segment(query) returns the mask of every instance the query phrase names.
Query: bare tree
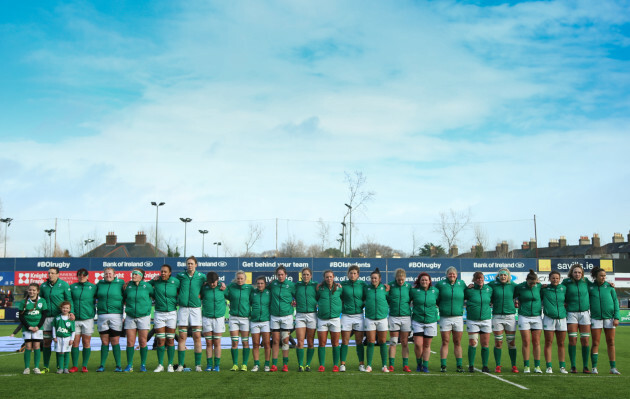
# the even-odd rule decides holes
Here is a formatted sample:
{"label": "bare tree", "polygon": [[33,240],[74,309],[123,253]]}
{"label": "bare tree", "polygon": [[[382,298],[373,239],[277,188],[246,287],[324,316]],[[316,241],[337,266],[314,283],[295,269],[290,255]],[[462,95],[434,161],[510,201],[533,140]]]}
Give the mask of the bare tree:
{"label": "bare tree", "polygon": [[458,212],[452,209],[447,212],[440,212],[440,219],[436,226],[436,232],[440,234],[448,249],[457,243],[459,234],[470,224],[471,218],[471,214],[470,210]]}
{"label": "bare tree", "polygon": [[279,252],[278,256],[283,257],[306,257],[306,246],[301,240],[297,240],[294,236],[289,236],[286,241],[282,243]]}
{"label": "bare tree", "polygon": [[474,231],[474,240],[477,251],[481,251],[482,254],[488,247],[488,240],[486,232],[481,225],[477,223],[474,226],[473,233]]}
{"label": "bare tree", "polygon": [[349,222],[349,228],[348,243],[350,255],[352,257],[352,231],[354,227],[354,223],[352,221],[352,214],[358,212],[356,211],[363,213],[367,206],[366,204],[374,198],[375,192],[366,190],[365,187],[367,179],[363,174],[363,172],[355,170],[353,173],[345,172],[345,181],[348,187],[348,201],[345,205],[348,207],[348,211],[346,215],[350,215]]}
{"label": "bare tree", "polygon": [[252,248],[255,244],[260,238],[262,234],[263,230],[262,226],[258,224],[252,224],[250,223],[247,237],[245,243],[245,251],[242,257],[250,257],[251,255],[250,253]]}
{"label": "bare tree", "polygon": [[315,258],[317,257],[321,257],[321,254],[325,251],[319,245],[314,244],[309,246],[306,249],[306,256],[309,257]]}
{"label": "bare tree", "polygon": [[329,224],[325,222],[322,218],[319,218],[317,224],[318,222],[319,230],[318,235],[320,239],[321,247],[320,252],[322,252],[328,247],[330,240],[329,241],[330,228]]}
{"label": "bare tree", "polygon": [[416,256],[416,251],[419,250],[419,246],[420,246],[419,240],[416,234],[415,230],[413,231],[412,232],[412,249],[410,257],[412,257]]}

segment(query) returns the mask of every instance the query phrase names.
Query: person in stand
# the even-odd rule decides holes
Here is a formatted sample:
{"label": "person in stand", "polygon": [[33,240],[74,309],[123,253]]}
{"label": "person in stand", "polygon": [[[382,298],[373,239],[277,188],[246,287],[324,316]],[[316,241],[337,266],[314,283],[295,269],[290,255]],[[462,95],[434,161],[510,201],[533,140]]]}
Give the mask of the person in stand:
{"label": "person in stand", "polygon": [[522,344],[522,350],[524,365],[524,373],[530,373],[530,343],[533,348],[534,364],[534,373],[542,373],[540,366],[540,358],[541,352],[540,339],[543,326],[541,314],[542,314],[541,285],[535,272],[531,269],[526,277],[526,281],[517,285],[515,290],[514,297],[519,311],[518,328],[521,332]]}
{"label": "person in stand", "polygon": [[295,284],[291,281],[287,280],[286,268],[281,265],[276,268],[275,274],[277,278],[269,284],[269,289],[271,294],[270,309],[270,322],[272,334],[272,364],[271,371],[277,371],[277,364],[280,347],[282,347],[283,363],[282,372],[289,372],[288,365],[289,341],[290,331],[293,326],[293,308],[292,304],[295,296]]}
{"label": "person in stand", "polygon": [[[297,347],[296,352],[298,363],[298,371],[305,371],[307,367],[310,371],[310,365],[315,351],[314,346],[314,339],[317,328],[317,318],[316,311],[317,307],[316,292],[317,283],[312,280],[312,270],[309,268],[303,268],[301,272],[302,280],[295,284],[295,296],[296,308],[295,329],[297,341]],[[305,338],[307,343],[306,360],[306,364],[304,364],[304,342]]]}
{"label": "person in stand", "polygon": [[[250,295],[255,288],[250,284],[246,284],[246,274],[242,271],[237,271],[234,281],[228,286],[226,297],[230,304],[229,316],[229,328],[231,340],[231,353],[233,365],[231,371],[247,371],[247,364],[250,352],[249,342],[250,322],[249,318],[250,314]],[[243,362],[241,367],[238,366],[238,349],[239,335],[242,343],[242,356]]]}
{"label": "person in stand", "polygon": [[196,271],[198,264],[197,259],[193,256],[189,256],[186,261],[186,271],[178,274],[176,278],[180,281],[179,294],[179,307],[178,311],[177,324],[179,328],[178,349],[178,366],[176,370],[178,372],[184,371],[184,367],[186,352],[186,341],[188,334],[188,326],[191,326],[194,350],[195,371],[201,372],[202,343],[201,340],[202,326],[201,303],[200,297],[201,289],[206,281],[206,276],[202,273]]}
{"label": "person in stand", "polygon": [[380,347],[380,352],[382,363],[382,371],[388,374],[389,370],[387,366],[388,356],[386,341],[388,332],[388,322],[387,318],[389,309],[387,297],[388,297],[389,286],[381,284],[381,274],[377,267],[370,275],[371,284],[364,287],[363,299],[365,306],[365,313],[364,330],[366,334],[368,343],[366,372],[372,372],[372,362],[375,344],[378,340]]}
{"label": "person in stand", "polygon": [[441,338],[442,343],[440,349],[441,372],[447,372],[447,359],[449,347],[449,343],[452,335],[454,353],[456,360],[456,371],[460,373],[464,372],[463,365],[463,352],[461,344],[464,325],[463,321],[464,303],[464,294],[466,287],[466,283],[458,278],[457,269],[453,266],[446,268],[446,279],[440,281],[435,284],[435,288],[439,291],[438,301],[439,313],[440,317],[439,322]]}
{"label": "person in stand", "polygon": [[117,277],[113,268],[104,268],[103,279],[97,283],[96,293],[97,305],[97,328],[100,335],[101,343],[101,356],[100,365],[96,372],[104,372],[109,350],[109,345],[111,344],[116,366],[114,372],[122,372],[121,361],[121,351],[119,341],[123,328],[123,288],[125,284],[123,280]]}
{"label": "person in stand", "polygon": [[591,271],[594,283],[589,285],[589,292],[591,316],[592,347],[591,354],[592,367],[591,374],[598,374],[598,352],[602,329],[604,330],[610,367],[610,374],[621,375],[616,366],[615,339],[615,330],[619,323],[620,316],[619,303],[615,290],[606,280],[606,271],[598,267]]}
{"label": "person in stand", "polygon": [[578,334],[579,329],[582,354],[583,366],[583,373],[589,374],[588,364],[589,358],[589,343],[591,332],[590,328],[591,322],[588,283],[584,275],[584,271],[581,265],[576,263],[570,266],[568,277],[561,282],[567,289],[565,298],[567,311],[567,327],[569,339],[569,356],[571,363],[571,373],[577,373],[576,358],[576,353]]}
{"label": "person in stand", "polygon": [[31,283],[27,289],[27,298],[25,298],[24,303],[19,312],[19,319],[22,326],[23,338],[25,343],[24,358],[24,362],[25,368],[23,374],[30,374],[30,362],[31,352],[33,352],[34,360],[34,365],[33,374],[42,374],[39,368],[41,352],[40,348],[43,338],[43,326],[48,312],[47,301],[39,296],[40,289],[39,285],[35,283]]}
{"label": "person in stand", "polygon": [[88,372],[87,367],[91,353],[91,338],[94,331],[95,302],[96,294],[96,285],[88,281],[88,271],[83,268],[77,271],[78,282],[70,285],[72,303],[75,313],[75,332],[71,352],[72,362],[72,366],[69,370],[70,374],[79,371],[78,367],[79,361],[79,347],[82,342],[83,348],[82,354],[83,356],[81,370],[84,373]]}
{"label": "person in stand", "polygon": [[390,289],[388,296],[389,306],[389,319],[388,317],[390,335],[389,358],[389,371],[393,373],[396,354],[396,348],[399,341],[401,345],[403,372],[412,372],[408,365],[409,357],[409,350],[408,343],[411,330],[411,318],[410,295],[412,287],[411,284],[406,282],[406,271],[400,268],[395,271],[395,279],[389,283]]}
{"label": "person in stand", "polygon": [[416,371],[420,371],[425,373],[429,373],[428,365],[431,352],[431,341],[437,334],[437,328],[439,291],[433,286],[429,273],[423,272],[419,274],[411,291],[411,299],[413,306],[412,324],[414,333],[414,350],[416,357],[417,367]]}
{"label": "person in stand", "polygon": [[567,374],[565,359],[565,349],[564,344],[566,336],[567,327],[566,318],[567,314],[565,304],[566,287],[560,283],[561,279],[560,273],[556,271],[552,271],[549,275],[549,280],[550,284],[543,287],[541,291],[543,311],[544,312],[543,323],[543,327],[545,339],[544,350],[544,354],[546,362],[546,374],[553,374],[552,363],[552,349],[554,336],[556,337],[557,343],[557,355],[559,362],[559,369],[562,374]]}
{"label": "person in stand", "polygon": [[250,322],[250,330],[253,346],[253,353],[254,365],[251,371],[257,373],[260,369],[260,351],[261,339],[264,350],[265,361],[264,366],[264,372],[270,372],[270,366],[271,350],[270,337],[271,333],[270,326],[270,317],[269,308],[271,295],[269,291],[266,287],[266,276],[259,276],[256,280],[256,288],[251,292],[250,297],[251,310],[249,318]]}
{"label": "person in stand", "polygon": [[220,371],[221,345],[221,340],[222,336],[225,331],[225,322],[226,302],[225,297],[226,291],[222,290],[219,284],[219,276],[214,272],[208,272],[206,276],[206,283],[202,288],[201,294],[202,304],[202,314],[203,334],[206,341],[206,352],[207,364],[206,371]]}
{"label": "person in stand", "polygon": [[126,286],[124,291],[125,311],[126,315],[124,323],[127,343],[126,349],[127,361],[127,365],[123,372],[133,372],[133,360],[135,351],[134,347],[137,336],[140,349],[141,359],[141,363],[140,372],[146,372],[146,362],[148,353],[147,342],[147,338],[150,327],[151,320],[152,300],[154,296],[154,289],[152,285],[144,280],[144,271],[138,268],[134,268],[131,276],[131,280]]}
{"label": "person in stand", "polygon": [[341,286],[334,281],[334,273],[330,270],[324,271],[324,282],[318,286],[316,294],[317,304],[317,319],[318,340],[319,344],[318,351],[318,356],[320,365],[318,371],[325,372],[326,343],[329,335],[330,337],[333,355],[333,372],[339,372],[340,352],[339,342],[341,330],[341,326],[340,317],[342,308],[341,291]]}
{"label": "person in stand", "polygon": [[[59,267],[51,267],[48,271],[48,278],[40,287],[40,296],[46,300],[49,312],[43,327],[43,356],[44,366],[41,371],[45,373],[49,372],[49,364],[51,356],[52,332],[52,323],[55,317],[60,314],[60,310],[59,305],[65,301],[72,301],[69,284],[59,278]],[[71,308],[70,320],[74,320],[74,315]]]}
{"label": "person in stand", "polygon": [[348,352],[350,338],[353,332],[355,337],[356,351],[359,363],[359,371],[366,371],[364,360],[365,352],[363,343],[364,333],[364,323],[363,310],[364,306],[363,297],[363,290],[366,285],[365,282],[359,279],[360,268],[356,265],[351,265],[348,269],[347,276],[347,280],[341,282],[341,294],[343,306],[341,320],[341,338],[342,340],[340,352],[340,372],[346,372],[346,360]]}
{"label": "person in stand", "polygon": [[69,301],[65,301],[60,304],[60,314],[56,316],[53,322],[53,328],[52,332],[57,361],[57,374],[70,374],[69,370],[70,354],[75,334],[75,322],[69,318],[70,314],[71,304]]}
{"label": "person in stand", "polygon": [[484,274],[476,271],[473,275],[473,283],[472,287],[466,287],[465,294],[467,317],[466,323],[469,341],[468,353],[469,369],[471,373],[475,371],[474,365],[478,343],[481,342],[482,372],[489,373],[488,363],[489,355],[489,345],[490,333],[493,331],[491,309],[490,304],[492,300],[492,287],[484,283]]}
{"label": "person in stand", "polygon": [[517,355],[517,351],[515,339],[516,335],[516,310],[513,298],[516,285],[512,280],[510,271],[506,268],[501,268],[498,273],[495,280],[488,284],[492,289],[492,327],[495,339],[494,356],[496,364],[495,373],[501,373],[501,362],[504,330],[508,346],[508,351],[511,363],[513,373],[518,373],[519,371],[516,365]]}
{"label": "person in stand", "polygon": [[[173,364],[175,355],[175,341],[177,321],[177,306],[180,283],[179,279],[172,277],[172,270],[170,265],[165,264],[161,267],[159,276],[149,281],[154,290],[155,305],[154,320],[154,328],[158,365],[153,372],[160,372],[164,371],[164,354],[167,353],[167,372],[174,372],[174,368]],[[147,338],[150,341],[150,332]]]}

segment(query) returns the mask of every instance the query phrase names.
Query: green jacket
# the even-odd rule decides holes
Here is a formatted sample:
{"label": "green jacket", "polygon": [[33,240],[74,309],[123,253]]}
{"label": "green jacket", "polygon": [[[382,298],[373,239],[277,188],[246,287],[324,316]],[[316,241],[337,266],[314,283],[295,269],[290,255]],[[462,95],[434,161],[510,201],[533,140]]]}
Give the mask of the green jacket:
{"label": "green jacket", "polygon": [[430,324],[438,321],[438,308],[437,303],[439,296],[439,290],[435,287],[431,286],[426,290],[420,287],[411,289],[411,299],[413,303],[413,312],[412,319],[420,323]]}
{"label": "green jacket", "polygon": [[278,280],[274,280],[267,286],[271,294],[270,311],[271,315],[279,317],[293,315],[293,308],[292,304],[295,293],[295,284],[289,280],[285,280],[282,284]]}
{"label": "green jacket", "polygon": [[127,286],[124,292],[125,306],[125,312],[128,317],[135,318],[145,317],[151,314],[152,306],[152,299],[154,295],[154,290],[151,284],[145,281],[140,281],[137,285],[131,280],[127,285]]}
{"label": "green jacket", "polygon": [[342,291],[341,296],[343,305],[342,312],[344,314],[351,315],[363,313],[364,302],[363,301],[363,289],[367,284],[361,280],[357,280],[353,282],[349,280],[341,281]]}
{"label": "green jacket", "polygon": [[75,321],[67,319],[65,320],[63,319],[61,314],[56,316],[54,320],[52,325],[55,337],[60,338],[64,338],[71,337],[73,332],[75,332]]}
{"label": "green jacket", "polygon": [[235,283],[231,283],[226,290],[226,297],[230,303],[230,309],[229,314],[238,317],[250,317],[250,294],[254,289],[253,285],[245,284],[240,286]]}
{"label": "green jacket", "polygon": [[492,315],[508,315],[515,314],[516,310],[513,299],[514,297],[514,292],[516,285],[514,282],[510,281],[504,284],[496,280],[487,284],[492,288]]}
{"label": "green jacket", "polygon": [[102,280],[97,283],[97,292],[96,296],[97,300],[97,314],[123,314],[123,291],[124,281],[116,277],[110,282]]}
{"label": "green jacket", "polygon": [[195,271],[192,276],[189,276],[187,272],[182,272],[177,274],[177,278],[180,282],[179,298],[178,305],[184,307],[191,307],[195,308],[201,307],[200,293],[202,287],[206,281],[206,276],[202,273]]}
{"label": "green jacket", "polygon": [[341,299],[342,291],[341,287],[334,289],[330,289],[324,284],[322,284],[317,292],[318,310],[317,314],[319,319],[328,320],[340,317],[343,305]]}
{"label": "green jacket", "polygon": [[387,318],[389,309],[387,297],[389,296],[384,285],[380,283],[376,288],[371,284],[369,285],[365,285],[363,289],[364,293],[363,298],[365,306],[365,317],[374,320],[379,320]]}
{"label": "green jacket", "polygon": [[389,315],[392,316],[398,317],[411,315],[411,309],[410,305],[411,297],[411,291],[412,287],[411,284],[406,282],[399,286],[396,280],[389,283],[390,289],[388,296],[389,308]]}
{"label": "green jacket", "polygon": [[557,286],[548,285],[541,290],[543,310],[545,315],[546,316],[552,319],[563,319],[567,317],[567,313],[565,305],[565,298],[567,290],[566,286],[562,284],[558,284]]}
{"label": "green jacket", "polygon": [[94,318],[95,313],[95,309],[96,285],[90,282],[80,283],[78,282],[71,285],[70,286],[73,307],[76,320],[89,320]]}
{"label": "green jacket", "polygon": [[441,318],[442,317],[447,317],[462,316],[464,311],[464,292],[466,288],[466,283],[463,281],[458,279],[452,284],[446,279],[435,284],[435,288],[439,291],[438,300],[438,305]]}
{"label": "green jacket", "polygon": [[[68,283],[60,279],[58,279],[54,285],[48,280],[41,284],[39,295],[47,301],[48,313],[47,317],[55,317],[61,313],[59,306],[62,302],[67,301],[72,302],[72,297],[70,291],[70,287]],[[74,310],[71,306],[71,312]]]}
{"label": "green jacket", "polygon": [[589,285],[590,302],[591,318],[596,320],[613,319],[620,320],[619,302],[615,290],[608,282],[604,282],[601,286],[595,283]]}
{"label": "green jacket", "polygon": [[301,281],[295,284],[295,288],[296,310],[299,313],[312,313],[317,310],[316,289],[317,283],[312,281],[307,284]]}
{"label": "green jacket", "polygon": [[251,292],[250,297],[251,310],[250,315],[250,322],[264,322],[270,320],[270,305],[271,295],[268,289],[263,290],[262,292],[256,288]]}
{"label": "green jacket", "polygon": [[542,312],[541,290],[542,286],[539,282],[532,287],[530,287],[526,281],[517,285],[514,294],[514,298],[518,298],[519,302],[519,315],[530,317],[540,316]]}
{"label": "green jacket", "polygon": [[567,289],[566,297],[565,298],[568,312],[582,312],[590,309],[588,284],[590,283],[584,278],[576,282],[568,277],[561,282]]}
{"label": "green jacket", "polygon": [[490,304],[492,299],[492,288],[489,284],[485,284],[482,286],[475,285],[471,288],[466,288],[465,293],[467,315],[467,319],[477,321],[490,320],[492,316]]}
{"label": "green jacket", "polygon": [[155,311],[160,312],[171,312],[177,310],[178,294],[180,284],[180,280],[171,276],[168,280],[165,281],[160,278],[157,280],[153,279],[148,282],[154,287],[155,307]]}
{"label": "green jacket", "polygon": [[202,312],[202,316],[209,318],[215,318],[224,317],[226,312],[226,290],[222,291],[221,292],[220,285],[212,289],[208,284],[204,284],[201,291]]}

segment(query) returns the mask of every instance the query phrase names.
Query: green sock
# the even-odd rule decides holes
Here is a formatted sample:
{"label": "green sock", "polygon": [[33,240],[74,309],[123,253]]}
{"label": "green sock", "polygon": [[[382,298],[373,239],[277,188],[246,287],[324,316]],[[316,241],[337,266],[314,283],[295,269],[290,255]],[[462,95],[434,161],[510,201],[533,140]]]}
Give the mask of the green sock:
{"label": "green sock", "polygon": [[489,348],[485,347],[486,348],[482,347],[481,351],[482,361],[482,365],[483,367],[487,367],[488,366],[489,352],[490,354]]}
{"label": "green sock", "polygon": [[126,348],[126,352],[127,364],[128,366],[132,366],[133,364],[133,360],[135,352],[134,348],[133,346],[129,346],[127,347]]}
{"label": "green sock", "polygon": [[326,348],[321,346],[319,347],[318,348],[318,358],[320,366],[325,366]]}
{"label": "green sock", "polygon": [[598,353],[594,353],[592,354],[591,355],[592,368],[596,368],[598,363]]}
{"label": "green sock", "polygon": [[71,353],[72,363],[73,367],[78,367],[79,355],[80,352],[78,347],[72,347],[71,349]]}
{"label": "green sock", "polygon": [[[315,350],[314,346],[313,348],[307,348],[306,353],[306,357],[307,357],[306,361],[306,365],[310,365],[314,356]],[[346,351],[347,353],[347,350]]]}
{"label": "green sock", "polygon": [[115,362],[117,367],[121,367],[121,349],[120,344],[115,344],[117,345],[112,345],[112,351],[114,356]]}
{"label": "green sock", "polygon": [[426,368],[428,368],[429,361],[427,360],[423,360],[422,362],[422,366]]}
{"label": "green sock", "polygon": [[174,360],[175,354],[175,346],[173,345],[169,346],[167,346],[166,349],[168,361],[169,366],[170,365],[172,365]]}
{"label": "green sock", "polygon": [[63,359],[63,353],[57,352],[56,353],[55,352],[56,356],[57,369],[62,369],[64,368]]}
{"label": "green sock", "polygon": [[382,367],[384,367],[387,365],[388,355],[388,346],[384,343],[383,342],[380,346],[380,352],[382,363]]}
{"label": "green sock", "polygon": [[343,363],[345,364],[347,358],[348,350],[348,345],[342,344],[341,345],[340,358]]}
{"label": "green sock", "polygon": [[87,368],[88,363],[91,355],[91,348],[83,348],[82,355],[82,359],[83,361],[82,366]]}
{"label": "green sock", "polygon": [[283,365],[288,365],[289,359],[288,357],[283,357]]}
{"label": "green sock", "polygon": [[49,347],[44,347],[43,350],[43,356],[44,364],[44,368],[49,368],[50,361],[51,355],[51,348]]}
{"label": "green sock", "polygon": [[218,357],[214,357],[214,366],[216,367],[220,367],[220,358]]}
{"label": "green sock", "polygon": [[588,367],[589,356],[590,350],[590,346],[586,345],[588,346],[581,346],[582,352],[583,367],[586,368]]}
{"label": "green sock", "polygon": [[512,366],[516,366],[517,356],[517,349],[515,348],[509,348],[508,350],[511,363]]}
{"label": "green sock", "polygon": [[304,366],[303,362],[304,360],[304,349],[302,348],[298,348],[297,347],[296,352],[298,363],[299,366]]}
{"label": "green sock", "polygon": [[468,358],[469,364],[470,366],[474,366],[475,359],[476,355],[476,347],[469,346],[468,349]]}
{"label": "green sock", "polygon": [[146,366],[146,362],[148,354],[148,347],[145,346],[140,348],[141,361],[141,365],[144,366]]}
{"label": "green sock", "polygon": [[500,348],[494,347],[493,352],[496,366],[501,366],[502,348]]}
{"label": "green sock", "polygon": [[576,367],[576,354],[577,348],[576,350],[576,345],[569,345],[568,348],[569,355],[571,366],[572,368]]}
{"label": "green sock", "polygon": [[272,358],[272,364],[273,366],[277,366],[277,363],[278,359],[276,358]]}
{"label": "green sock", "polygon": [[178,364],[182,366],[185,364],[185,357],[186,353],[187,352],[178,350]]}
{"label": "green sock", "polygon": [[66,352],[65,354],[64,352],[64,369],[69,369],[70,361],[70,353]]}
{"label": "green sock", "polygon": [[364,362],[364,355],[365,353],[363,344],[357,344],[356,347],[356,351],[358,359],[360,363]]}
{"label": "green sock", "polygon": [[209,368],[213,368],[213,359],[212,357],[208,357],[207,360],[207,367]]}
{"label": "green sock", "polygon": [[260,366],[260,360],[254,360],[254,365],[256,366]]}
{"label": "green sock", "polygon": [[530,365],[530,361],[528,360],[524,360],[524,367],[529,367]]}
{"label": "green sock", "polygon": [[231,354],[233,365],[238,365],[238,349],[231,349]]}
{"label": "green sock", "polygon": [[199,366],[201,365],[202,353],[200,352],[195,352],[194,354],[194,358],[195,366]]}
{"label": "green sock", "polygon": [[165,352],[165,346],[158,346],[157,349],[157,355],[158,363],[159,365],[163,365],[164,356]]}
{"label": "green sock", "polygon": [[409,362],[409,358],[402,358],[402,363],[403,367],[408,366]]}
{"label": "green sock", "polygon": [[463,358],[456,358],[456,366],[458,367],[462,367],[463,365]]}
{"label": "green sock", "polygon": [[418,366],[420,366],[421,368],[422,364],[422,358],[416,358],[417,367]]}
{"label": "green sock", "polygon": [[546,366],[547,368],[551,368],[552,366],[552,362],[546,362]]}
{"label": "green sock", "polygon": [[41,356],[41,349],[35,349],[34,351],[33,349],[34,355],[34,366],[35,368],[39,368]]}
{"label": "green sock", "polygon": [[373,358],[375,343],[371,342],[369,342],[367,346],[367,365],[371,367]]}
{"label": "green sock", "polygon": [[610,368],[616,368],[616,361],[609,361]]}
{"label": "green sock", "polygon": [[243,361],[243,365],[247,365],[249,358],[251,349],[249,348],[243,348],[242,353]]}
{"label": "green sock", "polygon": [[339,365],[340,357],[340,347],[338,346],[333,346],[332,350],[333,352],[333,364],[334,366],[338,366]]}
{"label": "green sock", "polygon": [[541,363],[540,359],[536,360],[535,358],[534,362],[534,366],[536,367],[540,367]]}
{"label": "green sock", "polygon": [[109,345],[101,345],[101,361],[100,366],[104,367],[106,363],[108,357],[109,351]]}
{"label": "green sock", "polygon": [[389,366],[394,366],[395,364],[395,358],[390,357],[389,360]]}
{"label": "green sock", "polygon": [[24,359],[25,369],[28,368],[30,368],[30,359],[32,350],[26,349],[24,351]]}
{"label": "green sock", "polygon": [[267,360],[265,360],[264,365],[264,366],[268,367],[270,364],[271,363]]}
{"label": "green sock", "polygon": [[562,361],[564,362],[559,362],[559,367],[564,368],[566,368],[566,362]]}
{"label": "green sock", "polygon": [[440,363],[441,367],[446,367],[447,363],[447,359],[440,359]]}

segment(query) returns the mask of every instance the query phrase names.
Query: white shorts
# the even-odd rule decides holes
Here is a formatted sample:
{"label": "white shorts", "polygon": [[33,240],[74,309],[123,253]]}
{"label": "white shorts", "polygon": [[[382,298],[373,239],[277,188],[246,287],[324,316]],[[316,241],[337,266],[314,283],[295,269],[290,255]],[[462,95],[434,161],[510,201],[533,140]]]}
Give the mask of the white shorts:
{"label": "white shorts", "polygon": [[293,327],[293,315],[281,316],[275,316],[271,315],[270,320],[270,326],[271,330],[291,330]]}
{"label": "white shorts", "polygon": [[374,320],[367,318],[365,318],[364,323],[364,331],[388,331],[388,322],[386,318],[384,319]]}
{"label": "white shorts", "polygon": [[228,325],[229,323],[229,331],[242,331],[246,332],[249,331],[249,325],[250,323],[248,318],[246,317],[231,316],[230,315]]}
{"label": "white shorts", "polygon": [[317,321],[317,330],[319,331],[341,332],[341,320],[338,318],[326,319],[322,319],[318,318]]}
{"label": "white shorts", "polygon": [[604,319],[602,320],[592,319],[591,324],[592,328],[595,329],[602,329],[600,328],[609,329],[613,329],[615,328],[614,323],[614,319]]}
{"label": "white shorts", "polygon": [[92,319],[89,319],[85,320],[75,320],[75,334],[78,335],[86,335],[90,336],[93,334],[94,330],[94,320]]}
{"label": "white shorts", "polygon": [[463,332],[464,329],[463,316],[453,316],[449,317],[440,317],[439,324],[441,331],[448,331]]}
{"label": "white shorts", "polygon": [[23,339],[26,340],[42,340],[43,338],[43,329],[42,331],[41,329],[36,332],[28,331],[23,331]]}
{"label": "white shorts", "polygon": [[250,322],[250,330],[251,334],[268,333],[270,332],[270,325],[269,321],[264,321],[260,322]]}
{"label": "white shorts", "polygon": [[54,347],[54,352],[59,353],[66,353],[71,351],[73,341],[73,337],[57,337],[57,342],[55,342]]}
{"label": "white shorts", "polygon": [[532,317],[519,315],[518,324],[518,330],[542,330],[542,320],[541,316],[534,316]]}
{"label": "white shorts", "polygon": [[420,323],[416,321],[412,321],[413,330],[414,334],[422,334],[427,337],[435,337],[437,334],[437,322],[431,323]]}
{"label": "white shorts", "polygon": [[212,331],[213,335],[222,334],[225,332],[225,317],[212,318],[202,317],[203,333],[208,333]]}
{"label": "white shorts", "polygon": [[124,325],[125,330],[133,329],[144,330],[150,330],[151,320],[150,315],[141,317],[137,318],[132,318],[128,316],[125,318]]}
{"label": "white shorts", "polygon": [[49,333],[45,335],[50,335],[52,338],[52,324],[55,318],[56,317],[46,317],[45,321],[41,328],[39,329],[47,333]]}
{"label": "white shorts", "polygon": [[516,323],[516,318],[514,314],[509,315],[496,315],[492,316],[492,330],[497,332],[504,331],[516,331],[517,324]]}
{"label": "white shorts", "polygon": [[584,311],[582,312],[567,312],[567,324],[591,325],[590,311]]}
{"label": "white shorts", "polygon": [[389,327],[389,331],[396,332],[400,331],[401,332],[411,332],[411,316],[389,316],[388,321]]}
{"label": "white shorts", "polygon": [[201,326],[202,322],[201,307],[179,307],[177,315],[177,326],[181,327],[194,326]]}
{"label": "white shorts", "polygon": [[553,319],[547,316],[543,316],[543,329],[547,331],[567,331],[567,322],[566,318],[558,319]]}
{"label": "white shorts", "polygon": [[492,333],[493,329],[491,320],[467,320],[466,323],[468,333],[475,333],[479,332],[486,333]]}
{"label": "white shorts", "polygon": [[177,311],[163,312],[156,311],[154,314],[154,328],[158,329],[159,328],[163,328],[165,327],[171,329],[176,329],[177,325]]}
{"label": "white shorts", "polygon": [[350,315],[342,314],[341,317],[341,325],[342,331],[351,331],[353,330],[362,332],[364,329],[364,323],[363,314],[354,314]]}
{"label": "white shorts", "polygon": [[99,332],[103,332],[109,330],[117,331],[119,332],[123,330],[123,319],[122,314],[99,314],[97,320],[97,328]]}
{"label": "white shorts", "polygon": [[306,327],[308,329],[316,329],[318,327],[316,313],[314,312],[312,313],[297,313],[295,320],[295,328],[302,328]]}

